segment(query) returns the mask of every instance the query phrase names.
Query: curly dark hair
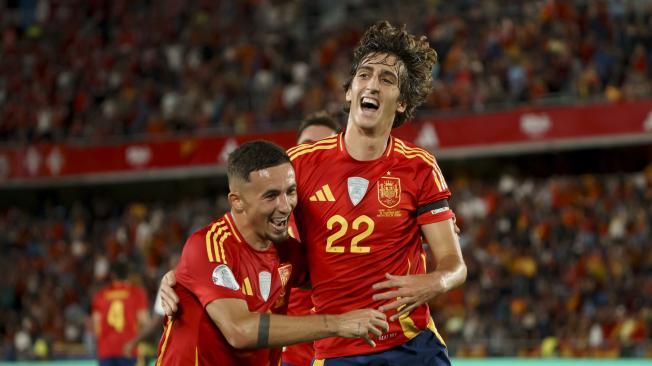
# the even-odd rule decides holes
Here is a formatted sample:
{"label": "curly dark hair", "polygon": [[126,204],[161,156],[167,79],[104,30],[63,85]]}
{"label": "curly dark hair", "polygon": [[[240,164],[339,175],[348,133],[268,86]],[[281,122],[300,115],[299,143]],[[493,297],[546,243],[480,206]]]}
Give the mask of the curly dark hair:
{"label": "curly dark hair", "polygon": [[[394,27],[388,21],[383,21],[372,26],[365,32],[358,46],[354,51],[354,58],[348,81],[344,85],[345,92],[349,89],[356,72],[361,63],[370,56],[379,53],[385,53],[395,55],[404,65],[405,72],[401,72],[399,76],[400,100],[406,103],[406,108],[404,112],[396,112],[392,128],[400,127],[404,122],[412,117],[416,107],[423,103],[432,88],[432,70],[437,61],[437,52],[430,47],[426,36],[417,37],[407,32],[405,24],[400,28]],[[344,109],[347,113],[351,110],[348,102]]]}

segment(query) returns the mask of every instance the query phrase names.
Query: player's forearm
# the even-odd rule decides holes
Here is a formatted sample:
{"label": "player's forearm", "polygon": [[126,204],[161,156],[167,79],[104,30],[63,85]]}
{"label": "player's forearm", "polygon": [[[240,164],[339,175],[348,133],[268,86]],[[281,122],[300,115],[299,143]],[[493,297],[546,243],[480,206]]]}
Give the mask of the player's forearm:
{"label": "player's forearm", "polygon": [[[337,316],[331,315],[288,316],[274,315],[270,315],[270,321],[268,343],[268,347],[278,347],[303,342],[311,341],[337,335]],[[264,339],[265,328],[259,326],[258,342]]]}
{"label": "player's forearm", "polygon": [[257,314],[242,322],[240,329],[234,334],[225,334],[230,344],[236,348],[275,348],[337,335],[337,316],[325,315],[293,316],[287,316],[271,314]]}
{"label": "player's forearm", "polygon": [[449,255],[439,260],[435,271],[431,272],[430,274],[435,281],[433,283],[435,292],[444,293],[459,286],[465,282],[467,274],[467,269],[463,259],[456,255]]}
{"label": "player's forearm", "polygon": [[146,324],[139,329],[141,329],[137,335],[130,341],[134,343],[138,343],[142,341],[153,334],[154,334],[157,329],[162,329],[162,316],[155,314],[152,318],[148,320]]}

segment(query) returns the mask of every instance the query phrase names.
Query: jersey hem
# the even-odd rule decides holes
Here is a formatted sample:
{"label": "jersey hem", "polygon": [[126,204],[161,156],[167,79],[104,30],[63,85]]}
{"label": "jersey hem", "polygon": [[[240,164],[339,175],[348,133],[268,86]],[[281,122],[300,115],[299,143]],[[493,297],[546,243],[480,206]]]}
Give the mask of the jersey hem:
{"label": "jersey hem", "polygon": [[[315,359],[326,359],[342,357],[346,357],[363,355],[382,352],[409,342],[411,339],[404,338],[391,343],[386,343],[381,346],[376,347],[371,349],[367,348],[355,349],[348,349],[344,351],[334,352],[321,352],[315,349]],[[420,330],[417,336],[423,331],[424,330]]]}

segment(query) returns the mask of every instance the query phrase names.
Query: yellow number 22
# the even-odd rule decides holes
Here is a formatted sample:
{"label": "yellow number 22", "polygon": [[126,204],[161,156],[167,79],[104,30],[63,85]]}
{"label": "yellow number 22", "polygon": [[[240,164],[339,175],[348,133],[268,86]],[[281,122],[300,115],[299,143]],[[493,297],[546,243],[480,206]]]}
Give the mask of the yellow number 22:
{"label": "yellow number 22", "polygon": [[[335,242],[345,236],[348,230],[349,223],[342,215],[333,215],[327,222],[327,230],[334,230],[336,224],[339,224],[339,229],[327,237],[326,252],[333,253],[345,253],[345,245],[335,245]],[[358,244],[363,240],[370,236],[374,232],[375,223],[371,218],[363,214],[355,219],[352,224],[352,229],[358,231],[362,223],[367,225],[365,230],[353,237],[350,243],[350,253],[370,253],[371,248],[367,246],[359,246]]]}

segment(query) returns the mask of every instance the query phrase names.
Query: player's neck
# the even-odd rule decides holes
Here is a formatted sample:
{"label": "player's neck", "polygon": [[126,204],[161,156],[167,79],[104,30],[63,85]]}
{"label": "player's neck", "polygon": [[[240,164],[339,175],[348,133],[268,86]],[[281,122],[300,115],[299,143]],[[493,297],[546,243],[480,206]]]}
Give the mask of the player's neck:
{"label": "player's neck", "polygon": [[253,227],[249,223],[247,219],[241,215],[231,210],[231,215],[233,219],[235,226],[242,236],[247,245],[248,245],[257,251],[264,251],[268,249],[272,244],[269,240],[262,238],[258,235],[256,233]]}
{"label": "player's neck", "polygon": [[345,147],[350,156],[359,161],[369,161],[377,159],[382,156],[386,149],[391,131],[391,127],[382,129],[380,128],[371,130],[363,129],[350,122],[347,126],[344,137],[344,141]]}

